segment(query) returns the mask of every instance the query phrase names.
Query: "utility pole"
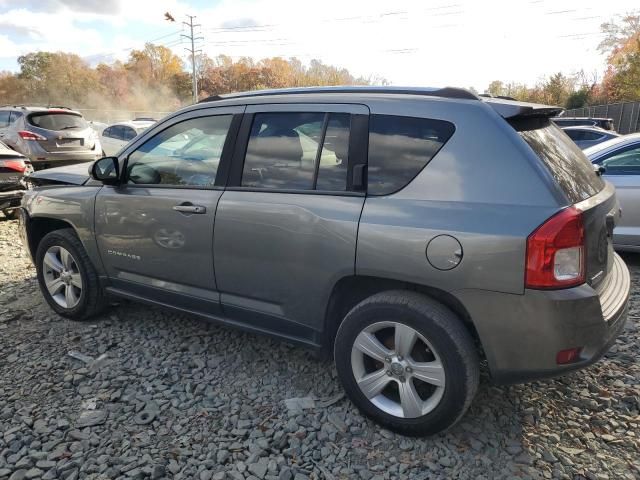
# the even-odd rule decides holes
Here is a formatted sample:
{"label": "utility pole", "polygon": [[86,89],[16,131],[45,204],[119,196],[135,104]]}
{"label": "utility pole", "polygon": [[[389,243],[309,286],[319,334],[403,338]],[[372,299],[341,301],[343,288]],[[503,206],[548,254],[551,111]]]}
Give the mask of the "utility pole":
{"label": "utility pole", "polygon": [[191,54],[192,70],[192,93],[193,103],[197,103],[198,99],[198,89],[196,71],[196,56],[195,41],[204,39],[201,37],[194,37],[194,27],[198,27],[202,25],[193,23],[196,16],[187,15],[189,22],[183,22],[183,24],[189,27],[190,31],[190,35],[186,35],[182,34],[181,37],[187,38],[191,43],[191,48],[185,48]]}

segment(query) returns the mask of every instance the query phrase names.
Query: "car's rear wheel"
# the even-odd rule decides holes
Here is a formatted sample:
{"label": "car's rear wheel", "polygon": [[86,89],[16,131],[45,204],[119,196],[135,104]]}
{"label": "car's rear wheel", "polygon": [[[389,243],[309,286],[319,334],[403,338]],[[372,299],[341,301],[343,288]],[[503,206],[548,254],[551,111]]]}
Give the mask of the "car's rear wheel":
{"label": "car's rear wheel", "polygon": [[337,371],[347,393],[355,404],[367,415],[389,429],[408,435],[429,435],[447,429],[460,419],[470,404],[477,389],[479,374],[478,357],[472,338],[457,316],[443,305],[416,292],[391,291],[377,294],[361,302],[348,313],[338,331],[335,342],[335,357]]}
{"label": "car's rear wheel", "polygon": [[96,314],[103,309],[105,302],[97,274],[82,244],[72,229],[64,229],[51,232],[42,239],[37,248],[36,259],[37,278],[44,297],[53,310],[61,315],[74,320],[84,320]]}

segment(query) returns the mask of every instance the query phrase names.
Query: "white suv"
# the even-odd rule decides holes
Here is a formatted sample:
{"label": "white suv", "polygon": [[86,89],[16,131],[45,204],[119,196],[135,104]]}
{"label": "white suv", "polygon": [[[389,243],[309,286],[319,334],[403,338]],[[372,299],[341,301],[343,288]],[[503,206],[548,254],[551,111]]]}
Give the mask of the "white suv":
{"label": "white suv", "polygon": [[104,156],[110,156],[114,155],[132,139],[155,123],[155,120],[134,120],[115,123],[109,126],[103,130],[100,137],[103,149]]}

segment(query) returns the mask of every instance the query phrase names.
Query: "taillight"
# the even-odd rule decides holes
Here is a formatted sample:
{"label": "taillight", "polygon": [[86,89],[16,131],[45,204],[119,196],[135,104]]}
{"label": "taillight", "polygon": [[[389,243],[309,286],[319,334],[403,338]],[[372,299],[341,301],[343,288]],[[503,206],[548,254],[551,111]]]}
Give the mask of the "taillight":
{"label": "taillight", "polygon": [[42,141],[46,140],[46,138],[38,134],[28,131],[19,131],[17,132],[20,137],[25,140],[36,141]]}
{"label": "taillight", "polygon": [[22,173],[26,170],[26,165],[24,161],[22,160],[0,160],[0,168],[6,168]]}
{"label": "taillight", "polygon": [[573,206],[563,210],[550,218],[530,235],[527,240],[525,288],[544,289],[563,288],[582,284],[585,280],[585,240],[583,218],[582,213]]}

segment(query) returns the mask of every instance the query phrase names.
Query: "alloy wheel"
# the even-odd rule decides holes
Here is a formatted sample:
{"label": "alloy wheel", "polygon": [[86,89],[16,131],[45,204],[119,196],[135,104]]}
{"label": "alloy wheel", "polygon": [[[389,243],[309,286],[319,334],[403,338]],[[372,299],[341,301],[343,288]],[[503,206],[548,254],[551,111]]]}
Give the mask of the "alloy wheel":
{"label": "alloy wheel", "polygon": [[416,418],[428,414],[439,404],[444,393],[446,380],[444,367],[437,353],[423,335],[413,328],[403,323],[391,321],[373,323],[359,333],[354,342],[351,354],[352,371],[357,384],[363,394],[378,408],[388,414],[401,418]]}
{"label": "alloy wheel", "polygon": [[45,284],[48,292],[56,303],[64,308],[71,309],[78,305],[81,296],[83,285],[82,277],[75,259],[68,250],[60,246],[51,246],[47,250],[43,258],[42,270]]}

